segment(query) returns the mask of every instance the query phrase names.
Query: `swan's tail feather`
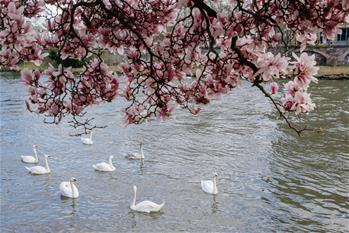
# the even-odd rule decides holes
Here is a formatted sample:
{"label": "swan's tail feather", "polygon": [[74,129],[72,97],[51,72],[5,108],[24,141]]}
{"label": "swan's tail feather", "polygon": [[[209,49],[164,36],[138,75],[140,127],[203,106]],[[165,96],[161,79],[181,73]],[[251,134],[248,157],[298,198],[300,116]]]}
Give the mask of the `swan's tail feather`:
{"label": "swan's tail feather", "polygon": [[31,172],[30,168],[28,167],[24,167],[30,172]]}
{"label": "swan's tail feather", "polygon": [[95,170],[99,170],[98,169],[96,165],[92,165],[92,166]]}
{"label": "swan's tail feather", "polygon": [[163,203],[159,205],[159,210],[160,210],[164,207],[165,203],[164,201]]}

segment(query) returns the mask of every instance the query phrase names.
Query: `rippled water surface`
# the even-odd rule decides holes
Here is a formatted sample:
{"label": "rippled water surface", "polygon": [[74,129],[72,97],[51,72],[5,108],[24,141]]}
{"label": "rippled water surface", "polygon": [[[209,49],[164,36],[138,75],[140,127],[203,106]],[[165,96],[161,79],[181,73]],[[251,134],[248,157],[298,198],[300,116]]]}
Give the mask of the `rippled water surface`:
{"label": "rippled water surface", "polygon": [[[27,112],[23,103],[25,92],[17,74],[0,73],[1,177],[1,232],[171,232],[175,231],[210,232],[348,232],[349,186],[349,81],[321,81],[312,91],[314,100],[318,106],[317,110],[307,116],[307,125],[316,128],[322,128],[322,133],[308,132],[300,137],[286,127],[285,123],[278,119],[270,103],[255,89],[246,84],[233,91],[230,95],[216,100],[202,112],[198,118],[178,109],[174,117],[166,121],[152,121],[142,125],[124,127],[119,102],[98,106],[91,109],[100,124],[109,123],[108,128],[95,130],[93,146],[83,145],[78,137],[68,136],[75,131],[65,123],[57,126],[42,124],[42,117]],[[20,154],[31,154],[31,144],[38,144],[40,152],[51,155],[49,162],[52,171],[51,175],[37,176],[29,175],[20,159]],[[156,202],[167,201],[162,213],[149,215],[129,212],[133,184],[138,185],[138,200],[150,199]],[[61,199],[58,187],[60,182],[68,180],[72,176],[77,177],[80,196],[76,201]],[[200,179],[211,179],[214,171],[218,173],[218,195],[214,197],[201,192]],[[106,174],[95,172],[90,165],[106,160],[109,155],[115,155],[116,172]],[[138,150],[138,141],[143,141],[146,160],[143,168],[138,162],[124,160],[125,153]]]}

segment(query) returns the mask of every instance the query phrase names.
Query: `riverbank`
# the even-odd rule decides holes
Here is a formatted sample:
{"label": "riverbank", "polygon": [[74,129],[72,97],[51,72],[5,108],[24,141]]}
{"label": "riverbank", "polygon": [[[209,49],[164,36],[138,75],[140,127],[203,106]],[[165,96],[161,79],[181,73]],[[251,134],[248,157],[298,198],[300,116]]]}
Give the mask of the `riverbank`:
{"label": "riverbank", "polygon": [[317,78],[322,79],[336,80],[345,79],[349,79],[349,67],[348,65],[346,66],[320,66],[320,69],[318,73]]}
{"label": "riverbank", "polygon": [[[320,69],[317,76],[316,77],[320,79],[335,80],[341,80],[346,79],[344,80],[349,80],[349,65],[345,65],[347,66],[320,66]],[[38,67],[31,63],[25,63],[21,65],[20,66],[20,70],[27,68],[28,69],[38,69],[41,71],[45,70],[48,66],[48,64],[44,63]],[[110,65],[111,69],[116,72],[121,72],[120,68],[116,65]],[[4,72],[5,71],[7,72],[12,71],[5,68],[0,68],[0,72]],[[82,70],[82,68],[73,68],[73,72],[78,72]]]}

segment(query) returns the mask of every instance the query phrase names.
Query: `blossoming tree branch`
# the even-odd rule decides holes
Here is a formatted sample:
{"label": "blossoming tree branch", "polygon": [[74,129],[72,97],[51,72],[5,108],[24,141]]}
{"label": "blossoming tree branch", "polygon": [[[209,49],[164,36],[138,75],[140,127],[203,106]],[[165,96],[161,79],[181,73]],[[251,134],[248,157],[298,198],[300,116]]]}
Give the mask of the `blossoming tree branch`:
{"label": "blossoming tree branch", "polygon": [[[315,105],[312,101],[308,92],[309,85],[318,80],[314,77],[318,70],[314,57],[303,53],[290,55],[287,51],[277,54],[270,53],[272,47],[281,46],[287,50],[287,34],[293,34],[303,51],[306,46],[314,44],[319,33],[330,40],[340,32],[339,26],[348,21],[349,0],[227,0],[223,1],[191,0],[0,0],[0,66],[16,69],[19,62],[28,61],[39,65],[47,54],[43,52],[54,48],[58,50],[58,56],[62,59],[70,58],[84,61],[84,68],[79,73],[61,65],[57,68],[51,66],[42,72],[38,70],[22,70],[22,78],[28,90],[27,108],[31,111],[45,115],[48,122],[59,123],[65,115],[71,115],[74,127],[83,127],[86,132],[94,128],[89,119],[84,118],[86,107],[103,102],[109,102],[122,97],[130,104],[124,110],[127,124],[140,123],[148,118],[155,117],[165,118],[171,114],[177,104],[195,114],[199,112],[201,104],[208,104],[215,96],[227,93],[239,85],[240,80],[248,81],[270,99],[281,116],[298,133],[302,132],[288,120],[288,113],[303,114],[313,110]],[[119,66],[123,73],[114,73],[103,60],[102,53],[107,50],[125,58]],[[293,76],[282,88],[282,98],[276,96],[279,88],[275,81],[286,76]],[[37,30],[40,21],[42,25]]]}

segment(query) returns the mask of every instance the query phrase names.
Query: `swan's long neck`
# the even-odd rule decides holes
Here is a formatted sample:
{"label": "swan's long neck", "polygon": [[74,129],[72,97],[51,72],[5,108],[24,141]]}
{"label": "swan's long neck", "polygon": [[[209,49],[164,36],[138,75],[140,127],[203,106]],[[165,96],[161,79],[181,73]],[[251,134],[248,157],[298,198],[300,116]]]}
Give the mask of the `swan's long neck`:
{"label": "swan's long neck", "polygon": [[131,208],[135,206],[136,202],[136,190],[134,190],[133,195],[133,196],[130,207],[131,207]]}
{"label": "swan's long neck", "polygon": [[144,159],[143,145],[142,144],[140,148],[141,152],[141,158]]}
{"label": "swan's long neck", "polygon": [[216,193],[217,191],[217,178],[218,177],[214,176],[213,181],[213,192]]}
{"label": "swan's long neck", "polygon": [[45,166],[47,171],[51,170],[50,169],[48,163],[48,159],[49,158],[45,157]]}
{"label": "swan's long neck", "polygon": [[93,131],[92,133],[92,130],[89,136],[89,139],[92,140]]}
{"label": "swan's long neck", "polygon": [[73,183],[70,179],[70,184],[72,192],[72,197],[75,197],[74,186],[73,187]]}
{"label": "swan's long neck", "polygon": [[113,166],[112,159],[112,157],[109,157],[109,165],[112,166]]}
{"label": "swan's long neck", "polygon": [[36,148],[34,146],[33,150],[35,159],[38,161],[38,157]]}

